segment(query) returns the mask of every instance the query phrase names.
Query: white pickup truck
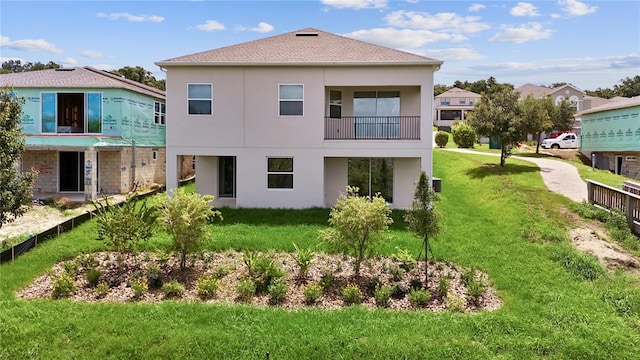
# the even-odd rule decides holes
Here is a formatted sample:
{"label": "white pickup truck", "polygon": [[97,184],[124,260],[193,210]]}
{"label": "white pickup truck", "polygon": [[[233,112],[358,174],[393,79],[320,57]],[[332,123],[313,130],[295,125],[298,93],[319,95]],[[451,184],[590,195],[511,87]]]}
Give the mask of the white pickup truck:
{"label": "white pickup truck", "polygon": [[541,146],[546,149],[558,149],[562,148],[565,149],[574,148],[578,148],[578,144],[577,135],[574,133],[564,133],[555,138],[546,139],[542,141]]}

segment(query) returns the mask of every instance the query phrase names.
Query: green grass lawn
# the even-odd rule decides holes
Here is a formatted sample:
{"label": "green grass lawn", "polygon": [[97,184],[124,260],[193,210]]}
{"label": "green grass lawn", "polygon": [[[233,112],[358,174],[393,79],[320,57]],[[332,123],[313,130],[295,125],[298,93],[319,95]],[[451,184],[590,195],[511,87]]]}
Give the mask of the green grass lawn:
{"label": "green grass lawn", "polygon": [[[536,165],[510,158],[502,169],[497,157],[434,151],[434,175],[442,179],[442,191],[438,205],[444,214],[441,236],[432,243],[436,257],[440,260],[478,268],[486,273],[505,303],[498,311],[467,314],[448,312],[365,310],[358,307],[328,311],[307,308],[293,311],[277,308],[258,308],[173,301],[161,303],[90,304],[63,300],[22,301],[15,298],[14,292],[50,268],[56,262],[79,254],[104,249],[95,238],[96,224],[90,222],[21,256],[14,262],[0,266],[0,359],[11,359],[198,358],[266,359],[268,353],[272,359],[435,358],[510,358],[519,359],[542,358],[636,358],[640,347],[640,280],[630,275],[612,274],[589,281],[579,275],[585,270],[574,260],[582,258],[567,246],[568,240],[534,241],[565,230],[570,226],[562,212],[571,201],[546,191]],[[292,241],[305,246],[318,243],[316,232],[327,225],[328,209],[289,210],[223,209],[224,223],[211,228],[216,241],[205,243],[207,249],[264,249],[293,250]],[[422,243],[404,230],[400,212],[394,212],[395,223],[391,230],[393,242],[385,245],[381,252],[389,255],[398,246],[409,248],[417,255]],[[168,240],[166,236],[158,235],[146,245],[147,249],[161,248]],[[558,260],[558,253],[565,254],[564,260]]]}

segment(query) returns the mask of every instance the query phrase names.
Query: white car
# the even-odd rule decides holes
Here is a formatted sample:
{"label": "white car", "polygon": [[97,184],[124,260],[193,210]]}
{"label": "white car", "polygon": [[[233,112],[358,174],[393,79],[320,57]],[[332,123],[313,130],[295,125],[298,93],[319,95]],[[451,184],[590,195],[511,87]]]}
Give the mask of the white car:
{"label": "white car", "polygon": [[542,141],[541,146],[546,149],[561,149],[561,148],[565,149],[569,149],[578,148],[578,144],[577,135],[574,133],[564,133],[555,138],[546,139]]}

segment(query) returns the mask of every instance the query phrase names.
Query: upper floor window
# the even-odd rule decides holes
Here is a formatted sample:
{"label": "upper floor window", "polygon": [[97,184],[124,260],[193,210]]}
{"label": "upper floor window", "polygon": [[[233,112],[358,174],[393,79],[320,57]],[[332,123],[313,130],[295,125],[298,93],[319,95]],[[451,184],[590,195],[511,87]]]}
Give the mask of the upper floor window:
{"label": "upper floor window", "polygon": [[341,118],[342,106],[342,92],[340,91],[334,90],[330,90],[330,101],[329,108],[330,117],[333,118]]}
{"label": "upper floor window", "polygon": [[102,93],[41,93],[41,132],[46,133],[102,133]]}
{"label": "upper floor window", "polygon": [[459,104],[461,105],[465,105],[466,103],[466,98],[459,98]]}
{"label": "upper floor window", "polygon": [[160,125],[165,125],[166,113],[166,106],[164,103],[156,102],[153,104],[155,105],[154,118],[154,123]]}
{"label": "upper floor window", "polygon": [[293,158],[267,158],[267,187],[270,189],[293,189]]}
{"label": "upper floor window", "polygon": [[469,98],[469,105],[473,105],[475,100],[474,98]]}
{"label": "upper floor window", "polygon": [[212,115],[212,107],[213,93],[212,84],[188,84],[188,114],[193,115]]}
{"label": "upper floor window", "polygon": [[279,116],[303,116],[304,92],[304,85],[279,85]]}
{"label": "upper floor window", "polygon": [[441,98],[440,100],[440,104],[443,105],[450,105],[450,98]]}
{"label": "upper floor window", "polygon": [[577,110],[578,110],[578,106],[579,100],[577,96],[573,95],[569,98],[570,106]]}

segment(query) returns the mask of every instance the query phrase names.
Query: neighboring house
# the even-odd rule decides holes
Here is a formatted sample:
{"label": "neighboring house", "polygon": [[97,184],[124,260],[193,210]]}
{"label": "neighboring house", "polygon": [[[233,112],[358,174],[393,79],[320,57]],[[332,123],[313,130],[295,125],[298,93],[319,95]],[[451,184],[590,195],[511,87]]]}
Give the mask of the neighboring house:
{"label": "neighboring house", "polygon": [[214,206],[247,207],[299,208],[332,206],[348,184],[359,186],[361,194],[381,192],[394,208],[404,208],[411,203],[415,184],[421,169],[432,175],[433,75],[443,62],[309,28],[254,41],[157,62],[167,73],[168,116],[173,120],[167,126],[167,188],[178,186],[177,159],[185,155],[196,155],[196,192],[215,195]]}
{"label": "neighboring house", "polygon": [[465,121],[467,112],[472,112],[474,103],[480,100],[481,95],[470,91],[455,87],[435,97],[434,105],[435,111],[435,118],[434,125],[441,127],[451,127],[455,121]]}
{"label": "neighboring house", "polygon": [[583,125],[580,144],[580,151],[586,156],[591,157],[594,168],[607,169],[615,173],[640,180],[640,95],[633,98],[624,98],[581,112],[582,121]]}
{"label": "neighboring house", "polygon": [[14,93],[25,100],[21,120],[26,140],[26,148],[20,165],[24,169],[36,169],[39,173],[34,185],[34,198],[43,198],[58,194],[74,198],[95,199],[101,194],[116,194],[130,192],[134,186],[147,186],[153,184],[165,184],[165,130],[166,116],[164,91],[122,78],[107,72],[87,67],[77,67],[6,74],[0,75],[0,86],[13,88]]}

